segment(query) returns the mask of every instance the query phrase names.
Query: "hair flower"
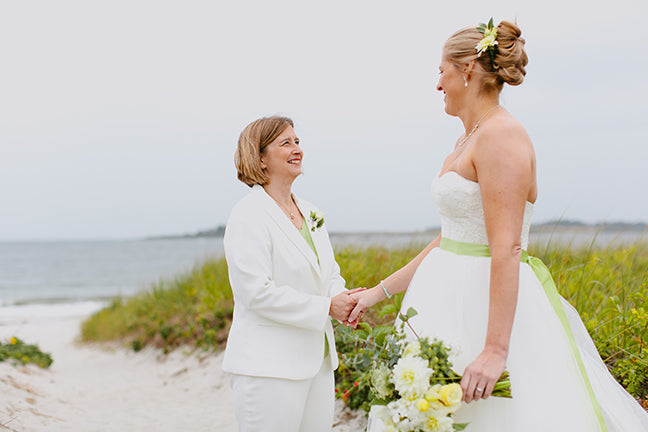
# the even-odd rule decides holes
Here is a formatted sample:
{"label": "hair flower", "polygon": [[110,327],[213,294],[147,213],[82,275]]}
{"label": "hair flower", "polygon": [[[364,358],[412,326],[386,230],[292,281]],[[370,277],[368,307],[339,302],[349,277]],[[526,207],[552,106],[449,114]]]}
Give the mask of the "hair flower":
{"label": "hair flower", "polygon": [[491,63],[495,69],[495,64],[494,59],[496,46],[498,45],[497,39],[497,28],[493,25],[493,20],[492,16],[488,23],[489,24],[480,24],[477,28],[484,36],[476,46],[475,48],[478,53],[478,58],[483,52],[489,51],[491,58]]}

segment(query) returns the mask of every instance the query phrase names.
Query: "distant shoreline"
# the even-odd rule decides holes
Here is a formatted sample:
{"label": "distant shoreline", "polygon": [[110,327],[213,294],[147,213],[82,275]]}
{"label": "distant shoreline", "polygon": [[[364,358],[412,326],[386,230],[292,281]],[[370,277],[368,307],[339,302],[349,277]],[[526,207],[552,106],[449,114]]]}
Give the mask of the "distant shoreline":
{"label": "distant shoreline", "polygon": [[[638,222],[634,223],[624,222],[605,222],[590,224],[578,221],[570,220],[555,220],[537,224],[532,224],[531,229],[531,233],[535,233],[546,232],[550,230],[560,231],[569,230],[573,232],[579,231],[588,232],[628,232],[637,233],[648,231],[648,222]],[[418,231],[348,231],[329,232],[330,237],[353,236],[363,237],[376,236],[404,236],[427,235],[440,232],[440,227],[432,227],[427,229]],[[225,231],[225,226],[221,225],[215,228],[200,231],[193,233],[145,237],[144,240],[163,240],[182,239],[205,238],[222,238]]]}

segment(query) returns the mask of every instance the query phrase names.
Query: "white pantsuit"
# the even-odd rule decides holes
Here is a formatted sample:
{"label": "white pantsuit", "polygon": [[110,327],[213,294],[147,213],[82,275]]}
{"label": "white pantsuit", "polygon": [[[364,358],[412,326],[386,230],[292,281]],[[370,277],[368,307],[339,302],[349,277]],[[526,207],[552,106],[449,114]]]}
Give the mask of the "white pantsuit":
{"label": "white pantsuit", "polygon": [[[286,432],[330,430],[332,421],[333,387],[333,371],[338,364],[331,321],[329,314],[331,297],[346,291],[325,226],[310,232],[317,253],[317,257],[301,234],[276,203],[261,186],[255,185],[247,196],[234,206],[227,224],[224,240],[225,252],[234,299],[234,313],[223,364],[223,370],[235,375],[232,380],[237,418],[242,431]],[[308,223],[310,213],[318,209],[295,196],[296,203]],[[288,407],[303,405],[303,411],[290,414],[298,417],[293,422],[285,423]],[[308,425],[306,417],[315,419],[323,428]],[[328,344],[328,356],[324,358],[326,340]],[[254,398],[255,390],[260,396]]]}

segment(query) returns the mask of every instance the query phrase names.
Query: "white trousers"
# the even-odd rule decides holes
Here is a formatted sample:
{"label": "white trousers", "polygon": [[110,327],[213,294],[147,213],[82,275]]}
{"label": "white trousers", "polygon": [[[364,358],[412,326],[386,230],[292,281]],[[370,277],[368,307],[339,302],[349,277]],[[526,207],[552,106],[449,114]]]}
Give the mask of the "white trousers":
{"label": "white trousers", "polygon": [[313,378],[304,380],[294,380],[238,375],[234,374],[230,375],[236,417],[239,427],[239,432],[331,432],[334,410],[334,376],[328,358],[324,358],[320,371]]}

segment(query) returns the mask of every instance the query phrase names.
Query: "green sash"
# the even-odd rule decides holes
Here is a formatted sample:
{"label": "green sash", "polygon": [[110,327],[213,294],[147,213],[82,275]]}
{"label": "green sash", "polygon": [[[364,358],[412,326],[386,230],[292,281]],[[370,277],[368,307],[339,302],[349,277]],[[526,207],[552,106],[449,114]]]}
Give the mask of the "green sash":
{"label": "green sash", "polygon": [[[560,297],[550,272],[546,266],[539,258],[535,257],[529,256],[528,252],[523,250],[521,256],[521,262],[528,264],[535,274],[542,286],[549,301],[560,321],[567,336],[573,354],[575,358],[590,397],[591,402],[603,432],[607,432],[607,428],[587,374],[578,348],[564,309],[563,309]],[[442,249],[460,255],[465,255],[479,257],[491,257],[488,245],[463,242],[441,237],[440,249]]]}

